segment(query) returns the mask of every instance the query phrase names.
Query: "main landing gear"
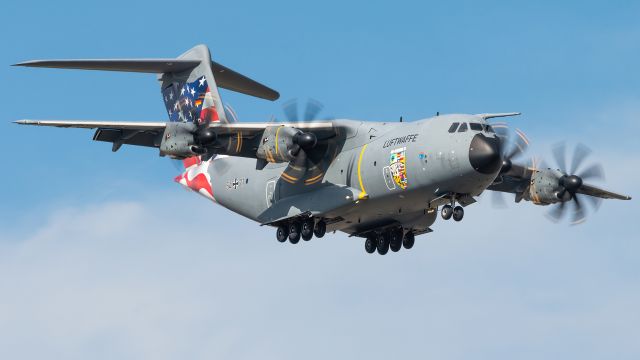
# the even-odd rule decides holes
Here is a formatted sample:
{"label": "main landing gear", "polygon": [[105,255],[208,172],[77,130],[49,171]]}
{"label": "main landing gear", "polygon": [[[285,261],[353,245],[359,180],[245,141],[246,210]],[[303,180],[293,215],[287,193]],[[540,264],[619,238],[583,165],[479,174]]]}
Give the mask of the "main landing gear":
{"label": "main landing gear", "polygon": [[464,216],[464,211],[463,207],[459,206],[460,205],[454,207],[451,205],[447,204],[442,207],[441,212],[441,216],[444,220],[448,220],[452,218],[456,221],[458,222],[462,220]]}
{"label": "main landing gear", "polygon": [[381,255],[386,255],[390,249],[393,252],[397,252],[403,247],[406,249],[410,249],[414,246],[415,238],[414,233],[410,231],[405,234],[401,226],[380,232],[372,233],[368,235],[365,241],[365,251],[370,254],[376,251]]}
{"label": "main landing gear", "polygon": [[302,220],[295,220],[288,223],[279,225],[276,231],[276,237],[279,242],[284,242],[288,239],[293,244],[297,244],[301,238],[305,241],[311,240],[314,235],[318,238],[322,238],[326,232],[326,223],[322,220],[315,223],[313,218],[310,218]]}

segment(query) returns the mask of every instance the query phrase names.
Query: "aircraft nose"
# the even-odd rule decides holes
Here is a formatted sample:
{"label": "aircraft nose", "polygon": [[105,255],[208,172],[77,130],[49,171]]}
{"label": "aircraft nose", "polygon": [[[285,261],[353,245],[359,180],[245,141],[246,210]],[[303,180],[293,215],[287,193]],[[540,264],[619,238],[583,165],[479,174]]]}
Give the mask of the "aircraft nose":
{"label": "aircraft nose", "polygon": [[488,137],[483,134],[476,134],[471,141],[469,152],[469,158],[471,166],[480,173],[485,174],[492,174],[497,172],[500,168],[502,163],[501,158],[499,142],[497,138],[493,137]]}

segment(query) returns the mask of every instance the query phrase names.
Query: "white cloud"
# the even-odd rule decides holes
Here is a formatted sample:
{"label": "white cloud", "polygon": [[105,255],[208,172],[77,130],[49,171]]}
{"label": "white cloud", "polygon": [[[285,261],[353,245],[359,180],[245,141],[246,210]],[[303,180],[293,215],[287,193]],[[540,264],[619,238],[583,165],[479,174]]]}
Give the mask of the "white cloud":
{"label": "white cloud", "polygon": [[607,227],[611,220],[632,223],[631,215],[618,216],[614,211],[627,208],[613,203],[585,225],[571,228],[549,224],[540,215],[540,209],[526,205],[495,212],[485,203],[469,208],[464,223],[436,222],[435,233],[418,239],[415,249],[383,257],[365,254],[361,241],[338,234],[296,245],[276,243],[272,229],[261,228],[195,196],[155,194],[154,199],[142,203],[117,201],[59,210],[34,229],[13,229],[17,235],[0,242],[0,357],[5,358],[278,358],[395,358],[406,357],[465,358],[538,358],[561,357],[601,358],[615,353],[617,358],[636,358],[640,348],[637,342],[640,290],[637,280],[637,255],[640,246],[633,239],[634,226]]}

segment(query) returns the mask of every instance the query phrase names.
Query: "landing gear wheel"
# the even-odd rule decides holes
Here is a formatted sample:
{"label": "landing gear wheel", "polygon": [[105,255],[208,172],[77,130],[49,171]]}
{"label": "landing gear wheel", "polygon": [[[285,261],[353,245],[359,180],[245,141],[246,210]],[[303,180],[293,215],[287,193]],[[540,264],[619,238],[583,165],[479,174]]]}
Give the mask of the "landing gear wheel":
{"label": "landing gear wheel", "polygon": [[282,243],[286,241],[288,237],[288,227],[285,225],[281,225],[279,226],[278,227],[276,233],[277,240]]}
{"label": "landing gear wheel", "polygon": [[451,205],[444,205],[441,210],[441,216],[444,220],[448,220],[452,217],[453,213],[453,209]]}
{"label": "landing gear wheel", "polygon": [[301,237],[301,226],[299,222],[295,221],[289,225],[289,233],[288,238],[289,236],[289,241],[293,244],[297,244],[299,241]]}
{"label": "landing gear wheel", "polygon": [[304,241],[308,241],[313,237],[314,223],[313,219],[309,219],[302,222],[301,229],[301,236]]}
{"label": "landing gear wheel", "polygon": [[460,221],[463,219],[464,215],[464,209],[460,206],[456,206],[453,210],[453,219],[456,221]]}
{"label": "landing gear wheel", "polygon": [[405,235],[402,243],[405,249],[411,249],[413,246],[415,242],[415,234],[414,236],[413,232],[410,231],[405,234]]}
{"label": "landing gear wheel", "polygon": [[394,229],[392,230],[391,230],[389,235],[390,243],[390,247],[391,251],[396,252],[397,252],[401,249],[402,245],[402,229]]}
{"label": "landing gear wheel", "polygon": [[326,231],[326,223],[322,220],[320,220],[315,226],[313,233],[317,238],[321,238],[325,235]]}
{"label": "landing gear wheel", "polygon": [[386,234],[378,234],[376,239],[377,243],[377,250],[380,255],[384,255],[388,252],[390,244],[388,235]]}
{"label": "landing gear wheel", "polygon": [[371,254],[376,251],[376,240],[375,236],[371,235],[367,237],[365,241],[365,251],[370,254]]}

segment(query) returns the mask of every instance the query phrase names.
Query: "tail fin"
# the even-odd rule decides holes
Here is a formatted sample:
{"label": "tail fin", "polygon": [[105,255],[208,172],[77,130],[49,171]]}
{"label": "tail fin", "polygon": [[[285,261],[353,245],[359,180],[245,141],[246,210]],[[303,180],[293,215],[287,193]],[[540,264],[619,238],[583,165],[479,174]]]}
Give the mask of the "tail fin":
{"label": "tail fin", "polygon": [[[198,45],[186,52],[176,59],[107,59],[85,60],[41,60],[31,61],[15,64],[17,66],[114,71],[153,73],[161,74],[158,79],[162,82],[162,91],[169,116],[172,121],[192,121],[196,122],[206,120],[226,122],[227,118],[217,87],[221,87],[230,90],[273,101],[279,98],[278,92],[222,65],[211,60],[211,55],[208,48],[204,45]],[[178,99],[184,89],[182,115],[180,112]],[[174,98],[171,99],[172,89]]]}
{"label": "tail fin", "polygon": [[228,123],[211,66],[211,56],[208,48],[203,45],[198,45],[178,57],[178,60],[195,61],[198,65],[191,69],[179,72],[164,72],[159,78],[162,84],[162,94],[170,121],[193,122],[197,124],[206,124],[212,122]]}

